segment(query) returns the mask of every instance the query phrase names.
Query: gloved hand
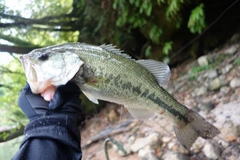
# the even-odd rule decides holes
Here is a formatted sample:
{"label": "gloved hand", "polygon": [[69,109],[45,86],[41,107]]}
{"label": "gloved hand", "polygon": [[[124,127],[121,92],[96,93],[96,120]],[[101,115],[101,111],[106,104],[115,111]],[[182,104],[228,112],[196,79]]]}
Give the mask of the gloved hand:
{"label": "gloved hand", "polygon": [[66,114],[77,114],[82,111],[81,110],[81,101],[79,98],[80,94],[80,90],[78,86],[72,82],[69,82],[65,85],[61,85],[56,87],[56,91],[54,95],[52,100],[49,102],[45,101],[41,95],[39,94],[33,94],[28,83],[25,86],[22,90],[21,94],[18,100],[18,104],[19,106],[26,115],[30,121],[35,119],[38,118],[55,114],[61,113]]}

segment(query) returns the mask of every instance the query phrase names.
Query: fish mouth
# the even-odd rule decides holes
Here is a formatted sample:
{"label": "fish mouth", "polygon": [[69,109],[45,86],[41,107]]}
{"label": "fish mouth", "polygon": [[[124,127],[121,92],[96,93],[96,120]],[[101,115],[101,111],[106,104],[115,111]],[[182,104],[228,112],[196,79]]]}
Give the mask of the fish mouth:
{"label": "fish mouth", "polygon": [[33,93],[37,94],[42,93],[45,89],[51,85],[49,81],[45,80],[44,75],[39,65],[37,65],[30,61],[30,59],[24,56],[22,56],[21,55],[20,60],[23,66],[27,80]]}

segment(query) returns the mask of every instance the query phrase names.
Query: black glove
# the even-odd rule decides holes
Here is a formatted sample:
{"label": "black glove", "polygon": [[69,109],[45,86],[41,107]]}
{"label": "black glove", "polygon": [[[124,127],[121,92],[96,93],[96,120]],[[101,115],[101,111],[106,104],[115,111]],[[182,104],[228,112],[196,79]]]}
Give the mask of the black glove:
{"label": "black glove", "polygon": [[46,116],[53,114],[61,113],[66,114],[77,114],[82,111],[81,110],[81,101],[79,98],[80,94],[80,90],[78,86],[72,82],[69,82],[65,85],[61,85],[56,87],[56,91],[53,98],[50,102],[45,101],[41,95],[39,94],[33,94],[28,83],[25,86],[22,90],[21,94],[18,100],[18,105],[30,120],[34,120],[34,119]]}

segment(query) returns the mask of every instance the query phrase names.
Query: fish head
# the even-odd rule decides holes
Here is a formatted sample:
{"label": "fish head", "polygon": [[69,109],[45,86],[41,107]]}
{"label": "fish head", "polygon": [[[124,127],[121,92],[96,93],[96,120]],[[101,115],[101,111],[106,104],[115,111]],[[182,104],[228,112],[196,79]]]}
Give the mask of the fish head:
{"label": "fish head", "polygon": [[73,49],[68,50],[66,47],[51,46],[53,47],[48,47],[34,50],[27,54],[20,57],[21,62],[23,66],[27,80],[33,93],[37,94],[41,93],[47,88],[51,86],[63,85],[65,84],[72,79],[79,70],[80,68],[84,63],[78,56]]}

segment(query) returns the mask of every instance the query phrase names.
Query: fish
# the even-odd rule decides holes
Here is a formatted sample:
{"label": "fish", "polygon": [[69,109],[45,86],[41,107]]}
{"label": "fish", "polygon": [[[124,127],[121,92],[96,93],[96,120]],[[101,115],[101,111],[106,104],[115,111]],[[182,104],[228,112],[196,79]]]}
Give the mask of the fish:
{"label": "fish", "polygon": [[70,81],[74,82],[92,103],[98,104],[98,100],[103,100],[123,105],[130,113],[134,118],[141,119],[146,119],[152,117],[155,113],[165,117],[171,121],[173,125],[173,129],[178,140],[183,147],[189,150],[194,142],[199,137],[206,139],[211,139],[221,133],[215,126],[208,122],[200,115],[177,101],[173,96],[169,94],[165,88],[170,78],[170,69],[168,65],[155,60],[135,60],[125,53],[111,44],[105,44],[98,46],[78,42],[76,43],[68,43],[36,49],[20,57],[25,73],[28,82],[33,93],[38,94],[43,92],[54,86],[63,85]]}

